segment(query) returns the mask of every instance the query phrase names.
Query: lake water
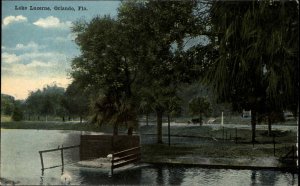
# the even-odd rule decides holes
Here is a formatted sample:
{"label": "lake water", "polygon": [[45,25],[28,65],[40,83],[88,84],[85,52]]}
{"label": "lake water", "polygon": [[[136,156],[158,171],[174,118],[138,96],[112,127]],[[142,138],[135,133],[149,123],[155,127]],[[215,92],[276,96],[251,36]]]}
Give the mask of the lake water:
{"label": "lake water", "polygon": [[[123,170],[115,171],[114,176],[110,176],[109,171],[95,168],[88,168],[79,166],[76,164],[69,164],[64,167],[64,173],[67,173],[71,178],[70,184],[73,185],[100,185],[105,184],[122,185],[126,184],[133,185],[201,185],[224,186],[228,185],[232,186],[257,185],[298,185],[298,174],[293,174],[285,172],[268,170],[243,170],[221,169],[207,169],[196,167],[153,165],[143,164],[131,168],[125,171]],[[25,130],[1,129],[1,178],[4,178],[16,181],[19,185],[60,185],[66,183],[61,181],[61,176],[62,172],[61,167],[45,170],[42,175],[40,157],[38,151],[56,148],[60,145],[66,146],[77,145],[80,143],[80,132],[76,131],[44,130]],[[45,167],[55,166],[61,163],[60,151],[57,151],[44,154],[44,161]],[[66,164],[79,161],[79,148],[64,150],[64,158]]]}

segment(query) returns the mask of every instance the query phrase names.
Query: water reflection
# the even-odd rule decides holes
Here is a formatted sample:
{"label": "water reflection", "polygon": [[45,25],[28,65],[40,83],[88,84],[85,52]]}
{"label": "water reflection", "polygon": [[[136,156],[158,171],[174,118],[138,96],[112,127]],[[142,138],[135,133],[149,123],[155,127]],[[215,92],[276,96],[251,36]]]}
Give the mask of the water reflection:
{"label": "water reflection", "polygon": [[286,173],[285,172],[284,177],[285,179],[283,180],[287,180],[287,185],[297,185],[298,181],[297,182],[298,178],[298,174],[296,174],[292,173],[294,174]]}
{"label": "water reflection", "polygon": [[275,184],[277,181],[277,176],[276,172],[270,172],[266,173],[261,173],[259,179],[261,184],[264,185],[275,185]]}
{"label": "water reflection", "polygon": [[174,169],[173,165],[168,167],[169,176],[168,183],[171,185],[181,185],[182,181],[183,182],[185,171],[185,169],[183,168],[178,167]]}
{"label": "water reflection", "polygon": [[88,185],[108,185],[106,184],[121,185],[127,184],[132,185],[139,185],[141,184],[142,170],[141,168],[135,168],[124,171],[125,170],[119,171],[115,171],[113,176],[109,176],[109,174],[110,174],[108,170],[104,171],[86,168],[79,170],[79,175],[81,179],[81,184]]}
{"label": "water reflection", "polygon": [[44,179],[42,175],[40,178],[40,184],[38,185],[44,185]]}
{"label": "water reflection", "polygon": [[257,181],[256,180],[256,173],[257,175],[256,170],[253,170],[251,174],[251,186],[255,186]]}
{"label": "water reflection", "polygon": [[157,174],[156,179],[156,183],[159,185],[163,185],[164,183],[164,179],[163,170],[161,168],[157,168],[159,169],[156,169]]}

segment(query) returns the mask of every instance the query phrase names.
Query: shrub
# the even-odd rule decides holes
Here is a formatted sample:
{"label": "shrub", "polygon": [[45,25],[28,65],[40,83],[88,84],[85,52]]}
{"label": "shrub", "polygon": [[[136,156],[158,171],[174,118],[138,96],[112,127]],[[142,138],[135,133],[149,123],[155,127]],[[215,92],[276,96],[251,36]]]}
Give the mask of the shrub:
{"label": "shrub", "polygon": [[13,111],[12,118],[13,121],[21,121],[23,118],[23,114],[22,110],[18,107],[15,107]]}

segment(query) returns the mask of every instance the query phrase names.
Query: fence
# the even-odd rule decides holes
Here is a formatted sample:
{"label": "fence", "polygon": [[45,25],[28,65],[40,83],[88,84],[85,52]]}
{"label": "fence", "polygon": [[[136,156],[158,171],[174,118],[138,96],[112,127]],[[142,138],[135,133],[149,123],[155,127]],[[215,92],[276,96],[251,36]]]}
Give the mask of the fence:
{"label": "fence", "polygon": [[[65,164],[64,161],[64,155],[63,157],[64,152],[63,151],[67,149],[76,148],[80,147],[80,145],[76,145],[74,146],[63,147],[58,146],[58,148],[52,149],[47,150],[39,151],[40,157],[41,158],[42,174],[43,174],[45,169],[49,169],[58,167],[62,167],[62,171],[63,169]],[[61,151],[61,165],[59,165],[48,167],[45,168],[44,165],[43,157],[43,153],[52,152],[54,151]]]}
{"label": "fence", "polygon": [[141,147],[139,146],[137,147],[136,147],[121,151],[113,153],[112,155],[111,166],[111,175],[113,175],[114,169],[125,166],[126,165],[140,161],[141,157],[141,151],[140,153]]}

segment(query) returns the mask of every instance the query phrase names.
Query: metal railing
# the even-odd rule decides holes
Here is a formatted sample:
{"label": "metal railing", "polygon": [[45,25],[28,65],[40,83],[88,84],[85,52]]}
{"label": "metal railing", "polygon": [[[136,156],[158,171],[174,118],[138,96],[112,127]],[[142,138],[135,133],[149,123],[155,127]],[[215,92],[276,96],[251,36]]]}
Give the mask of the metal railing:
{"label": "metal railing", "polygon": [[[58,148],[46,150],[39,151],[41,162],[42,170],[41,168],[42,172],[43,173],[45,169],[52,169],[50,168],[62,167],[62,171],[63,169],[65,164],[64,161],[64,150],[73,148],[77,148],[81,146],[79,145],[65,147],[64,148],[62,144],[61,148],[59,145]],[[57,165],[49,167],[47,167],[45,168],[43,158],[43,153],[52,152],[54,151],[61,151],[61,165]]]}
{"label": "metal railing", "polygon": [[112,154],[111,167],[111,175],[113,175],[114,171],[114,169],[125,166],[126,165],[138,162],[141,158],[141,151],[140,153],[141,147],[139,146],[137,147],[136,147],[128,149],[122,151],[116,152]]}

